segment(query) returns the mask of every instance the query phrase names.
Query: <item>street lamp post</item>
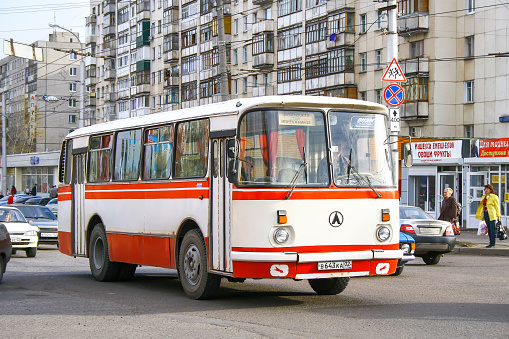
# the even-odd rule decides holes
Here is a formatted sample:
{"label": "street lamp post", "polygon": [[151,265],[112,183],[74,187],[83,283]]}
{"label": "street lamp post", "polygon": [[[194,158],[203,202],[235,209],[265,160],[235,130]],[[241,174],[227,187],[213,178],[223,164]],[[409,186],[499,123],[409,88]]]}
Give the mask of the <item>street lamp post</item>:
{"label": "street lamp post", "polygon": [[[85,75],[84,54],[85,53],[80,53],[81,58],[80,59],[80,90],[81,96],[79,113],[78,128],[84,127],[84,110],[85,90],[84,81]],[[49,27],[54,28],[59,28],[66,31],[70,33],[76,37],[79,43],[81,48],[82,44],[79,36],[70,30],[56,24],[48,23]]]}

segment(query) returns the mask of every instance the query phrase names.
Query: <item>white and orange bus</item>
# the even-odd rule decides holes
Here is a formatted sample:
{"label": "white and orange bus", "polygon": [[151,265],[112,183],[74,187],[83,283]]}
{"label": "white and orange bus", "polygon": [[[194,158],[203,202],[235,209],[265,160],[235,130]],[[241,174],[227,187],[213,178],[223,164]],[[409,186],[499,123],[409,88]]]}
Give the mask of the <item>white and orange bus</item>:
{"label": "white and orange bus", "polygon": [[277,278],[308,279],[313,290],[320,294],[337,294],[344,290],[351,277],[393,274],[403,253],[399,249],[399,224],[397,174],[387,140],[388,110],[381,105],[357,100],[310,96],[275,96],[233,100],[221,103],[113,121],[79,129],[69,134],[63,142],[60,163],[59,212],[59,248],[63,254],[88,257],[93,277],[99,281],[123,280],[132,278],[138,265],[176,269],[187,297],[198,299],[211,298],[218,289],[222,277],[232,281],[242,281],[247,278]]}

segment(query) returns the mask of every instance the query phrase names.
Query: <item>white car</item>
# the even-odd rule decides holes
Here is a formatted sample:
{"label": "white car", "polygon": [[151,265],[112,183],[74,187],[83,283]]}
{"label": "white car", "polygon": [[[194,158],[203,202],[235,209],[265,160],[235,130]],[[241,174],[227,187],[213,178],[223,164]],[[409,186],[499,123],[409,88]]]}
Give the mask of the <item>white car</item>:
{"label": "white car", "polygon": [[58,198],[54,198],[50,200],[45,206],[51,210],[56,217],[58,213]]}
{"label": "white car", "polygon": [[12,251],[13,255],[17,250],[25,250],[27,257],[35,257],[37,252],[38,238],[38,234],[39,228],[29,224],[21,212],[17,209],[12,207],[2,206],[0,209],[0,223],[4,224],[8,231],[11,239],[12,247]]}

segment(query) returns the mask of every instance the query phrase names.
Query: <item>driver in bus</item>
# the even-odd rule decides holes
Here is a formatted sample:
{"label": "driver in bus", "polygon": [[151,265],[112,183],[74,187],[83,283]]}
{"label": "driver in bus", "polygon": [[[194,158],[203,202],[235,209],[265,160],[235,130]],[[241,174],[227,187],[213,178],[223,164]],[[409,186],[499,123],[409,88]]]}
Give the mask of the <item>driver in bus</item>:
{"label": "driver in bus", "polygon": [[[349,162],[348,158],[344,155],[346,150],[347,140],[342,135],[338,133],[334,133],[332,136],[332,158],[334,175],[334,179],[337,180],[342,176],[346,176],[348,173],[348,166]],[[318,169],[318,181],[321,183],[326,183],[328,180],[328,173],[327,158],[321,159]]]}

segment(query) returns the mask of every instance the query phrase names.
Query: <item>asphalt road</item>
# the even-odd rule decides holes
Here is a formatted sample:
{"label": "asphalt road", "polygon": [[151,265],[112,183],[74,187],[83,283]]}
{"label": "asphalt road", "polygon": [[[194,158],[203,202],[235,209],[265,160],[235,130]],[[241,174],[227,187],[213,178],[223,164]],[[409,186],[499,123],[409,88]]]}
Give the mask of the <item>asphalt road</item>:
{"label": "asphalt road", "polygon": [[134,281],[118,283],[98,283],[90,276],[87,259],[63,256],[52,246],[38,251],[36,258],[26,258],[22,251],[12,258],[0,288],[0,326],[2,337],[35,338],[82,338],[86,337],[131,338],[193,337],[202,338],[287,338],[291,337],[382,338],[506,338],[509,331],[509,257],[474,256],[448,254],[435,266],[426,266],[420,258],[407,265],[402,275],[398,277],[353,278],[344,292],[336,296],[319,296],[314,294],[306,281],[278,280],[247,280],[244,284],[223,282],[217,300],[195,301],[186,298],[173,271],[154,268],[139,268]]}

